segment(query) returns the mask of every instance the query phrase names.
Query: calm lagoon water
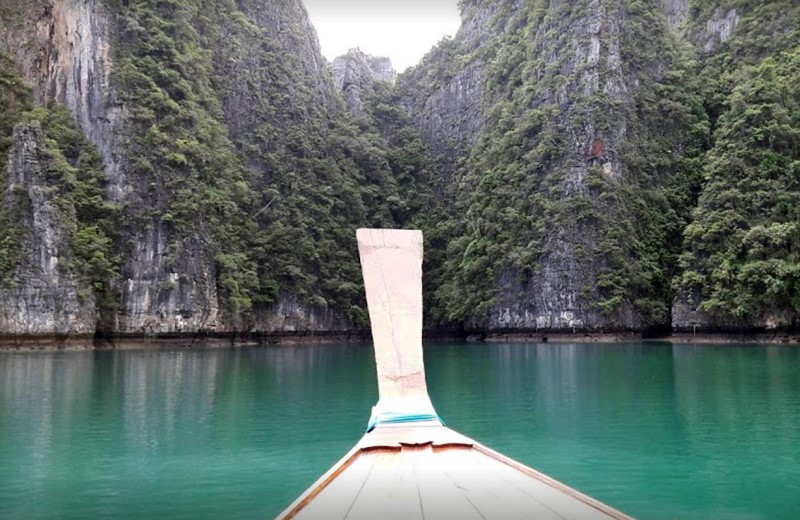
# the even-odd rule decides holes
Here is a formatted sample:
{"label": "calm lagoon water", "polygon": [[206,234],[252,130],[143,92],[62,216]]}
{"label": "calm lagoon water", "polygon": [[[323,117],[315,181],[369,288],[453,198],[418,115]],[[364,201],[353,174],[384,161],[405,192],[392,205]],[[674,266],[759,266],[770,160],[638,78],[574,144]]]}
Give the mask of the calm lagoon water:
{"label": "calm lagoon water", "polygon": [[[217,350],[184,350],[29,353],[0,353],[0,519],[76,518],[272,518],[360,439],[377,395],[374,363],[370,346],[314,345]],[[450,427],[641,519],[800,519],[800,347],[756,346],[707,346],[644,344],[584,345],[535,344],[519,345],[429,344],[425,351],[429,388],[435,407]]]}

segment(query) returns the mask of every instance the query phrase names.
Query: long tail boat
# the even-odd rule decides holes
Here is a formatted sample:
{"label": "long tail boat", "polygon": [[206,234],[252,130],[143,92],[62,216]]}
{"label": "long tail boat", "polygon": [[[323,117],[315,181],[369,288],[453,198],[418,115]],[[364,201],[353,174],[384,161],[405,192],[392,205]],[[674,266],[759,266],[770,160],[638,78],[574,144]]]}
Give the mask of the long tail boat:
{"label": "long tail boat", "polygon": [[422,233],[418,231],[359,229],[357,236],[373,337],[380,400],[373,408],[366,435],[347,454],[282,513],[278,518],[307,520],[352,519],[465,519],[503,520],[516,519],[629,519],[626,515],[446,427],[435,411],[427,391],[422,348]]}

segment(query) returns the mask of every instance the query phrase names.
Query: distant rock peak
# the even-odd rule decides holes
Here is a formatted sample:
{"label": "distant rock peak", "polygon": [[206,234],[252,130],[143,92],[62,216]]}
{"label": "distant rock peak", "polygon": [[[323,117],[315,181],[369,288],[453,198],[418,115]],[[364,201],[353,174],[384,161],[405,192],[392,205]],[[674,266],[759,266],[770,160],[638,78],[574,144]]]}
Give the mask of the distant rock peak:
{"label": "distant rock peak", "polygon": [[345,54],[334,59],[333,64],[334,79],[336,87],[344,96],[349,111],[353,114],[358,116],[364,113],[363,104],[361,98],[361,92],[375,82],[383,82],[394,84],[397,74],[393,67],[389,58],[385,57],[376,57],[366,54],[358,48],[352,48]]}
{"label": "distant rock peak", "polygon": [[397,73],[392,64],[390,58],[373,56],[365,53],[359,48],[352,48],[345,54],[334,59],[333,64],[334,74],[337,86],[342,91],[349,84],[357,84],[362,87],[365,79],[370,78],[374,81],[387,82],[393,84],[397,78]]}

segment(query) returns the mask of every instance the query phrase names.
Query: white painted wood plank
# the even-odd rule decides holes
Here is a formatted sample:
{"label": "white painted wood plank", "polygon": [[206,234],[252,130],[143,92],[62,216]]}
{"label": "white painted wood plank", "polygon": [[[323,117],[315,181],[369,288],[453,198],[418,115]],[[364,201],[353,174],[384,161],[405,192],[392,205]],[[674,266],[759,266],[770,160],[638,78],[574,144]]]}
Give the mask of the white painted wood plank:
{"label": "white painted wood plank", "polygon": [[412,462],[405,452],[398,450],[393,452],[371,452],[367,456],[373,459],[373,469],[369,478],[347,516],[347,520],[421,520],[425,519],[421,505],[419,484],[414,473]]}
{"label": "white painted wood plank", "polygon": [[[425,518],[429,520],[455,518],[462,520],[485,520],[484,515],[470,499],[465,490],[457,485],[453,472],[456,468],[450,468],[442,464],[439,458],[440,450],[427,449],[409,453],[416,470],[416,476],[419,484]],[[469,450],[469,447],[447,449],[458,449]]]}
{"label": "white painted wood plank", "polygon": [[568,518],[613,518],[619,520],[632,520],[630,517],[554,479],[486,447],[476,443],[474,447],[474,453],[485,457],[490,461],[499,463],[501,468],[512,478],[518,480],[520,489],[526,489],[521,486],[532,486],[534,494],[544,505],[559,512]]}
{"label": "white painted wood plank", "polygon": [[606,520],[613,517],[573,496],[514,468],[473,450],[467,453],[451,454],[440,458],[443,465],[464,469],[455,473],[457,484],[468,490],[470,497],[474,497],[474,502],[484,513],[487,518],[528,519],[532,518],[562,520],[568,519],[581,520]]}
{"label": "white painted wood plank", "polygon": [[362,453],[341,473],[333,480],[317,495],[298,512],[293,518],[299,520],[344,520],[372,472],[374,459],[368,457],[364,457]]}
{"label": "white painted wood plank", "polygon": [[451,481],[453,486],[460,490],[474,508],[479,511],[484,518],[491,519],[516,520],[536,518],[544,520],[559,519],[553,513],[536,502],[531,500],[523,494],[506,486],[498,481],[495,467],[487,464],[481,458],[475,457],[473,450],[446,450],[436,453],[436,459],[432,463],[438,465]]}
{"label": "white painted wood plank", "polygon": [[423,252],[422,235],[421,231],[374,229],[358,229],[357,237],[373,338],[379,389],[379,401],[372,415],[384,413],[407,414],[435,414],[426,387],[422,346],[422,260]]}
{"label": "white painted wood plank", "polygon": [[558,513],[559,518],[574,520],[606,519],[611,518],[605,513],[599,510],[569,494],[548,485],[508,466],[498,463],[496,473],[498,483],[511,487],[523,493],[528,497],[534,499],[548,509]]}

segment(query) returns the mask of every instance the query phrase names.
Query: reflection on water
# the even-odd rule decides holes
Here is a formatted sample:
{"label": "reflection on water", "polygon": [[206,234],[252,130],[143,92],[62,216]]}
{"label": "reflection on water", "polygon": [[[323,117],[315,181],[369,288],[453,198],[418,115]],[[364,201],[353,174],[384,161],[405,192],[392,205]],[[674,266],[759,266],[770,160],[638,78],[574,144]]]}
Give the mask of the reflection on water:
{"label": "reflection on water", "polygon": [[[263,516],[275,512],[318,475],[320,463],[332,465],[362,432],[376,395],[371,352],[366,347],[302,348],[275,347],[262,349],[34,353],[0,354],[0,518],[23,518],[109,516],[163,516],[176,517]],[[332,422],[333,434],[321,426]]]}
{"label": "reflection on water", "polygon": [[[362,346],[327,345],[219,350],[185,350],[0,354],[0,518],[168,517],[172,518],[271,517],[343,455],[362,434],[377,393],[371,348]],[[800,352],[799,348],[620,344],[442,345],[426,346],[429,388],[438,413],[454,428],[636,516],[646,518],[795,518],[800,506]]]}
{"label": "reflection on water", "polygon": [[641,518],[796,518],[800,507],[800,348],[782,347],[633,344],[606,345],[508,344],[427,350],[426,360],[438,368],[430,387],[435,406],[449,425],[503,452]]}

